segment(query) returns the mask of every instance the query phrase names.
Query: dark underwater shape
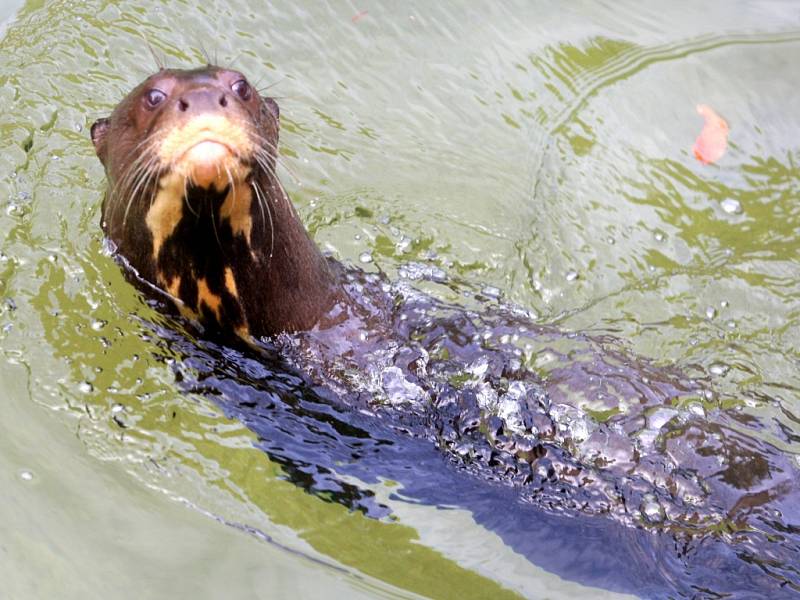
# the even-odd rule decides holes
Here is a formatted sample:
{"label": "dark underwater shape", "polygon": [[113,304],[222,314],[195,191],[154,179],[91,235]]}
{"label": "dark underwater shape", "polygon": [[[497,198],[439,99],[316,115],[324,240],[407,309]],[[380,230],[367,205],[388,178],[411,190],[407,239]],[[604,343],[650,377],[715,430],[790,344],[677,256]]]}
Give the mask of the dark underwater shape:
{"label": "dark underwater shape", "polygon": [[[680,407],[680,402],[703,395],[703,386],[692,380],[628,357],[615,343],[539,327],[510,309],[486,305],[479,315],[461,307],[443,305],[409,289],[394,289],[396,303],[384,317],[395,331],[394,345],[387,338],[375,343],[384,350],[390,345],[390,366],[377,365],[424,391],[417,401],[392,402],[366,390],[344,390],[326,375],[340,367],[341,353],[333,357],[323,339],[300,333],[264,345],[265,354],[189,340],[171,330],[158,333],[185,356],[178,368],[180,385],[213,401],[259,436],[259,447],[281,465],[290,481],[325,500],[383,519],[391,511],[352,479],[366,484],[386,479],[398,482],[397,500],[469,511],[477,522],[535,564],[566,579],[647,598],[795,597],[800,577],[796,566],[800,558],[797,469],[783,453],[746,432],[760,427],[720,410],[703,418]],[[567,415],[571,388],[576,395],[604,390],[609,403],[636,398],[626,414],[614,414],[581,441],[570,433]],[[520,365],[520,356],[512,344],[499,342],[510,330],[536,344],[538,354],[566,344],[571,349],[543,383]],[[481,395],[488,386],[507,398],[509,387],[524,383],[525,397],[515,396],[521,408],[518,415],[485,416],[491,412]],[[381,353],[368,343],[349,356],[373,375]],[[372,303],[381,282],[360,272],[347,273]],[[626,456],[623,431],[649,451]],[[310,358],[301,349],[313,342],[318,351]],[[454,376],[480,372],[453,385]],[[432,358],[446,344],[447,359]],[[423,369],[418,358],[427,353]],[[509,431],[524,426],[527,433]]]}

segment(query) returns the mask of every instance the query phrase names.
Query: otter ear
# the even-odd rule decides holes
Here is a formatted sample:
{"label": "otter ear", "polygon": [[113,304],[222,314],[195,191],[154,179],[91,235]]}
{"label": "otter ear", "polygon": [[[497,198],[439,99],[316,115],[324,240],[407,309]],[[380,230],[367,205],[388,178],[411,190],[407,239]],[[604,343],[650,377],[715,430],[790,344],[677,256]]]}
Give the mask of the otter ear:
{"label": "otter ear", "polygon": [[263,103],[267,110],[270,115],[277,121],[279,121],[280,115],[280,111],[279,107],[277,103],[273,98],[265,97],[263,99]]}
{"label": "otter ear", "polygon": [[105,141],[107,132],[109,128],[109,118],[100,118],[91,127],[91,138],[95,148],[97,155],[103,164],[105,164],[106,150],[106,146]]}

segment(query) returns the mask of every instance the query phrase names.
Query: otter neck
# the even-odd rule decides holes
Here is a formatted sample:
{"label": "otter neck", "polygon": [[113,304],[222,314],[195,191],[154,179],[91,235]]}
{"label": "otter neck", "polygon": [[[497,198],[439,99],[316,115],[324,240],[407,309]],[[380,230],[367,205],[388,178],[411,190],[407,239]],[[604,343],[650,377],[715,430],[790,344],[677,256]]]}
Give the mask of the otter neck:
{"label": "otter neck", "polygon": [[277,180],[265,176],[262,180],[202,188],[186,185],[183,180],[166,175],[160,181],[152,203],[144,215],[144,222],[151,238],[152,279],[174,298],[181,312],[215,329],[233,331],[243,336],[259,336],[312,328],[332,307],[341,293],[327,262],[310,238]]}

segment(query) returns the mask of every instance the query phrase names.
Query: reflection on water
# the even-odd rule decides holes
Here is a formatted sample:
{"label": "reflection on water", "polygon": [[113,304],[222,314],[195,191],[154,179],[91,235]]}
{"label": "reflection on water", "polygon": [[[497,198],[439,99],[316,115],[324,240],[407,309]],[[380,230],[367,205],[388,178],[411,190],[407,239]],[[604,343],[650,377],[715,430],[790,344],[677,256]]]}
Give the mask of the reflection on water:
{"label": "reflection on water", "polygon": [[[143,483],[229,523],[367,581],[369,592],[469,597],[599,595],[535,570],[531,562],[572,581],[652,597],[709,596],[728,591],[745,598],[790,595],[799,581],[797,491],[800,308],[797,113],[800,14],[790,2],[727,2],[649,7],[634,3],[557,5],[511,1],[479,6],[466,2],[385,6],[206,4],[28,4],[0,42],[0,140],[0,294],[0,345],[2,378],[30,374],[7,401],[20,414],[39,420],[52,411],[95,458],[119,465]],[[177,67],[202,62],[204,45],[270,86],[283,108],[284,179],[317,241],[347,262],[382,271],[404,297],[391,328],[410,343],[368,348],[371,365],[320,364],[283,339],[282,355],[311,374],[174,334],[126,283],[101,248],[97,219],[103,177],[87,138],[87,128],[148,71],[142,36]],[[700,102],[711,106],[731,124],[729,149],[717,165],[701,165],[690,152],[702,123],[693,109]],[[503,541],[458,548],[440,528],[446,510],[472,514],[471,533]],[[27,430],[24,418],[5,424],[0,450],[5,457]],[[416,522],[404,508],[440,507]],[[90,565],[109,553],[100,539]],[[501,307],[522,306],[537,319]],[[59,446],[42,442],[41,458]],[[33,527],[18,536],[38,539]]]}
{"label": "reflection on water", "polygon": [[[189,391],[210,397],[259,436],[259,444],[295,484],[320,497],[381,520],[391,515],[390,507],[377,501],[369,486],[386,477],[396,483],[404,500],[466,509],[516,551],[571,579],[646,595],[660,595],[665,588],[686,595],[713,582],[715,593],[779,593],[796,588],[797,541],[792,524],[796,518],[798,465],[775,448],[747,433],[760,425],[720,406],[712,391],[700,383],[626,355],[615,339],[570,335],[532,324],[528,317],[486,303],[475,313],[432,303],[430,299],[402,286],[393,308],[377,314],[371,301],[381,295],[380,279],[355,275],[353,285],[368,303],[375,322],[363,329],[374,332],[390,321],[396,337],[385,331],[377,341],[356,343],[356,349],[344,349],[341,330],[279,338],[279,356],[290,357],[300,369],[292,377],[280,358],[268,369],[266,357],[254,358],[210,345],[174,340],[169,347],[186,349],[179,377]],[[543,362],[548,376],[542,381],[526,368]],[[350,370],[352,389],[334,394]],[[564,557],[580,547],[583,560],[577,565]],[[446,453],[450,467],[432,452],[434,446]],[[590,517],[593,539],[585,539],[586,517]],[[607,558],[609,543],[619,550],[613,561]],[[500,510],[509,520],[484,519]]]}

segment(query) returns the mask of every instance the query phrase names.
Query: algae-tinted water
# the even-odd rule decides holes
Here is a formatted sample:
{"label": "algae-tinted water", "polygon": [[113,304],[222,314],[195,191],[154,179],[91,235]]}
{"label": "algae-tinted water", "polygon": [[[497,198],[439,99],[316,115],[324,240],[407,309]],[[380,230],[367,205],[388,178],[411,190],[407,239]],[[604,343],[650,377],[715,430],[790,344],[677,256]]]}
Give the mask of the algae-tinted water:
{"label": "algae-tinted water", "polygon": [[[189,394],[174,373],[186,349],[156,340],[158,316],[126,282],[102,248],[97,215],[105,181],[88,140],[88,126],[154,67],[144,39],[173,66],[197,65],[209,54],[242,69],[279,99],[283,117],[284,180],[316,240],[344,260],[387,272],[392,282],[411,277],[425,264],[462,283],[450,287],[414,281],[443,300],[476,306],[461,293],[480,290],[536,312],[539,322],[624,340],[630,352],[703,381],[712,394],[686,410],[712,424],[721,412],[740,415],[742,432],[793,460],[798,450],[798,341],[800,333],[798,245],[796,64],[800,48],[800,15],[790,3],[623,4],[469,3],[358,6],[341,4],[150,3],[32,3],[22,7],[0,41],[0,196],[0,288],[5,419],[0,444],[3,478],[0,590],[12,597],[70,597],[397,595],[464,597],[603,595],[574,581],[651,596],[721,590],[730,580],[696,548],[651,554],[655,536],[640,529],[572,516],[559,519],[518,502],[514,487],[488,485],[453,468],[431,444],[392,437],[403,454],[340,473],[384,511],[378,520],[352,510],[338,492],[307,494],[297,467],[261,449],[267,433],[209,393],[218,387],[229,392],[235,377]],[[690,150],[701,125],[697,103],[712,105],[731,124],[730,148],[718,165],[702,166]],[[785,512],[773,515],[789,540],[797,531]],[[726,522],[711,540],[722,545],[733,533]],[[336,431],[345,449],[359,429]],[[795,564],[773,565],[789,580]],[[259,424],[283,426],[277,412]],[[331,445],[322,459],[343,461]],[[549,372],[546,356],[536,364],[542,376]],[[413,482],[398,469],[415,467]]]}

